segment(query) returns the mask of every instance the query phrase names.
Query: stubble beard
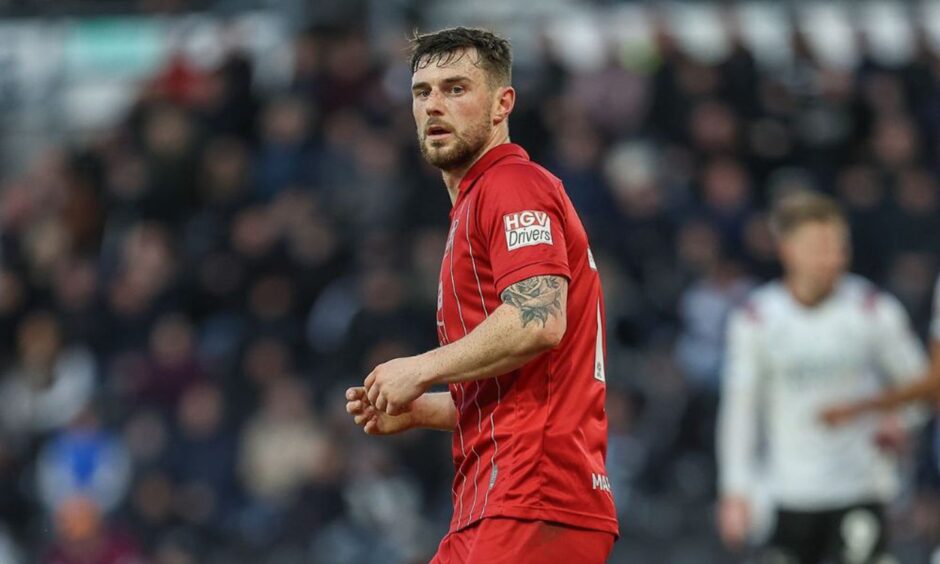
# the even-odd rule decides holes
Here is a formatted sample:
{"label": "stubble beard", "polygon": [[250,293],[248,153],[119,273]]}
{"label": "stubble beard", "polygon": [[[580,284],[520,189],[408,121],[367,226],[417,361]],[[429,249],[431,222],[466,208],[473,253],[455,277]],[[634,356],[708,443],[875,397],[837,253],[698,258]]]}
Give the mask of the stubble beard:
{"label": "stubble beard", "polygon": [[426,132],[422,131],[420,135],[419,144],[422,155],[429,164],[443,171],[449,171],[464,168],[474,161],[485,146],[490,134],[489,121],[484,121],[469,128],[464,135],[453,132],[453,141],[448,145],[442,142],[428,140]]}

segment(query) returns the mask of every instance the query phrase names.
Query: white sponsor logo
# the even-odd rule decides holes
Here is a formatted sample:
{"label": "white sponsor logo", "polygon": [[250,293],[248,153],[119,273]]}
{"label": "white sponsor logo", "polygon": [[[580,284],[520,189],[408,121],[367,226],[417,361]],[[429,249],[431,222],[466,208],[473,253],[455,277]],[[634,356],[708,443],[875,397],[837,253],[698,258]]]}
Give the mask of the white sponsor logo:
{"label": "white sponsor logo", "polygon": [[504,215],[504,222],[507,245],[509,251],[524,247],[542,244],[553,245],[551,229],[551,219],[546,212],[528,210]]}
{"label": "white sponsor logo", "polygon": [[589,247],[587,250],[587,254],[589,262],[589,265],[591,269],[597,271],[597,266],[591,250]]}
{"label": "white sponsor logo", "polygon": [[607,476],[603,474],[592,473],[592,489],[604,491],[611,492],[610,482]]}

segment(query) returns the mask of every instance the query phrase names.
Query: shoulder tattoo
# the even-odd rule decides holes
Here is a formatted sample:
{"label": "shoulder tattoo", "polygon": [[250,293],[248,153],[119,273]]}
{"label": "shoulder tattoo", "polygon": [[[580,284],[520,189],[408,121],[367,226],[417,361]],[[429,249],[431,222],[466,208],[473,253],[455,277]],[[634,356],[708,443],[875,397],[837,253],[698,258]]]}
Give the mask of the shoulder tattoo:
{"label": "shoulder tattoo", "polygon": [[562,312],[562,294],[568,282],[562,277],[548,275],[529,278],[516,283],[506,288],[501,294],[502,302],[513,306],[520,310],[523,328],[532,323],[539,323],[544,328],[550,316],[558,318]]}

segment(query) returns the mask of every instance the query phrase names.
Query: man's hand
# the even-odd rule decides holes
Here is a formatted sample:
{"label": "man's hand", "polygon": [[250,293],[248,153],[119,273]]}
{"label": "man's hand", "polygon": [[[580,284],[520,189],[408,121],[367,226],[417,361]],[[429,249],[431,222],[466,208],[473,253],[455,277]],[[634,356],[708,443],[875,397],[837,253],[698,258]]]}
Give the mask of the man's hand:
{"label": "man's hand", "polygon": [[821,413],[821,417],[826,424],[832,426],[840,426],[851,422],[867,412],[868,408],[864,403],[858,402],[853,403],[846,403],[834,405],[827,408]]}
{"label": "man's hand", "polygon": [[405,413],[397,416],[393,416],[377,411],[369,402],[364,387],[353,387],[346,390],[346,411],[353,416],[355,423],[363,428],[364,432],[370,435],[387,435],[399,433],[414,427],[412,413]]}
{"label": "man's hand", "polygon": [[398,415],[409,410],[412,402],[424,393],[429,386],[429,376],[426,372],[425,363],[420,362],[419,357],[407,357],[397,359],[378,365],[365,379],[364,386],[367,393],[369,403],[378,411],[391,415]]}
{"label": "man's hand", "polygon": [[720,536],[727,547],[733,550],[740,550],[746,542],[751,528],[750,504],[748,499],[742,496],[728,496],[722,498],[718,509],[718,523]]}
{"label": "man's hand", "polygon": [[883,451],[894,454],[901,454],[908,448],[908,433],[899,417],[895,415],[889,415],[882,418],[877,428],[873,438],[877,446]]}

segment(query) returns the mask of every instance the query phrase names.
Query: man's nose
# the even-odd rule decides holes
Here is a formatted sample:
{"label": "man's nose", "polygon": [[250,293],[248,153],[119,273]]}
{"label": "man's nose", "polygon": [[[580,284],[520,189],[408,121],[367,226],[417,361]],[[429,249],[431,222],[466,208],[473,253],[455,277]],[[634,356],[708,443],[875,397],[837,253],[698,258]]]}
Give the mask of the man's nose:
{"label": "man's nose", "polygon": [[428,115],[440,115],[443,113],[442,100],[442,96],[438,90],[431,90],[425,103],[425,110]]}

